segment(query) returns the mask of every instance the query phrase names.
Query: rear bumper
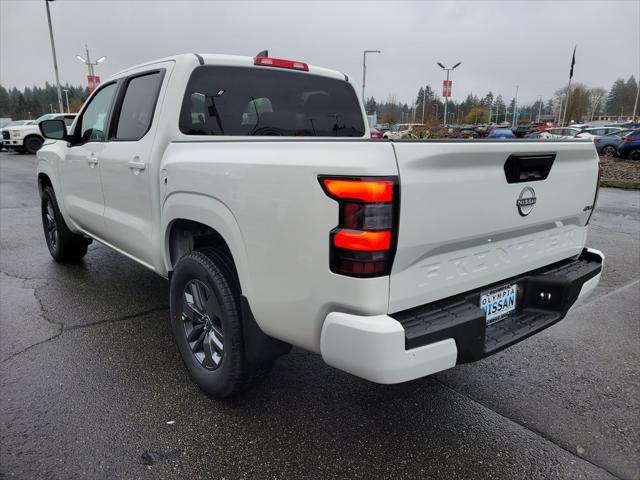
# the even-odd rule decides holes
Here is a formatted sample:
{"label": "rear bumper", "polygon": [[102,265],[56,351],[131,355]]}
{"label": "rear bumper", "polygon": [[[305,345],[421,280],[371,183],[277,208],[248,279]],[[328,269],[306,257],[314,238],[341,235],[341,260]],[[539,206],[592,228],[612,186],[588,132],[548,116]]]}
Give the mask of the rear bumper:
{"label": "rear bumper", "polygon": [[[560,321],[575,303],[587,296],[597,286],[601,274],[604,256],[597,250],[585,249],[579,258],[568,260],[447,299],[389,315],[363,316],[334,312],[326,316],[321,335],[321,354],[327,364],[366,379],[379,383],[398,383],[429,375],[456,365],[484,358],[526,338]],[[516,312],[504,320],[487,326],[484,313],[478,306],[480,292],[505,284],[519,285]],[[540,301],[540,293],[551,293],[551,300]]]}

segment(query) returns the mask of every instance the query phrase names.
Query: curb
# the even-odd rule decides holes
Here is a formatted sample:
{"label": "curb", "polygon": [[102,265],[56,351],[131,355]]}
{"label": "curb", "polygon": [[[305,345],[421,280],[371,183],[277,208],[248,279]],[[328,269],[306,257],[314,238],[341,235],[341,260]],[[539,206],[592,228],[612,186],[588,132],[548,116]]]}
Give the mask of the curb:
{"label": "curb", "polygon": [[611,180],[607,180],[603,179],[599,182],[601,187],[605,187],[625,189],[632,190],[640,190],[640,182],[636,181],[629,181]]}

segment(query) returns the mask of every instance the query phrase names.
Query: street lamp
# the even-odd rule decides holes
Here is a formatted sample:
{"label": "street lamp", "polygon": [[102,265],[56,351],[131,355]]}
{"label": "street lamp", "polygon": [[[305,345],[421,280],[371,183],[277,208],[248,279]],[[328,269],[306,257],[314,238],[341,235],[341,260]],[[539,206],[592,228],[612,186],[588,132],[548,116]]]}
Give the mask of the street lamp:
{"label": "street lamp", "polygon": [[76,55],[76,58],[87,65],[88,71],[89,76],[95,76],[94,68],[93,67],[103,62],[107,57],[103,56],[99,58],[94,62],[91,63],[89,50],[87,45],[85,43],[86,59],[79,55]]}
{"label": "street lamp", "polygon": [[66,104],[67,110],[66,108],[66,113],[70,113],[69,103],[68,94],[69,90],[68,89],[64,89],[66,100]]}
{"label": "street lamp", "polygon": [[54,67],[56,83],[59,108],[62,113],[63,107],[61,89],[59,79],[58,68],[56,54],[54,39],[53,35],[51,17],[49,3],[55,0],[45,0],[47,17],[49,29],[52,51]]}
{"label": "street lamp", "polygon": [[[454,70],[456,68],[461,65],[461,62],[456,63],[453,67],[449,68],[446,68],[442,63],[438,62],[437,61],[437,65],[446,72],[446,89],[448,90],[450,72]],[[450,95],[445,96],[444,109],[444,126],[446,126],[447,122],[447,117],[448,99]]]}
{"label": "street lamp", "polygon": [[363,73],[362,94],[362,99],[363,103],[366,102],[365,97],[366,72],[366,55],[369,53],[376,53],[380,54],[382,52],[379,50],[364,50],[363,53]]}

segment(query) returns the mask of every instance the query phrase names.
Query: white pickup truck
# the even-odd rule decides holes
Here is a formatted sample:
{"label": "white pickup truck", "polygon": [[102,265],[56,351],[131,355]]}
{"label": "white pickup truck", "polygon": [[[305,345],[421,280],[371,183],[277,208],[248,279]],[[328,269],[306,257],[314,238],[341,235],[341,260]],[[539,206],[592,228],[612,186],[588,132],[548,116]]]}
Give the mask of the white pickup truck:
{"label": "white pickup truck", "polygon": [[44,141],[38,124],[45,120],[51,120],[56,119],[64,121],[65,125],[69,128],[75,119],[76,114],[64,114],[46,114],[33,121],[29,120],[20,125],[5,127],[2,131],[2,146],[7,149],[15,151],[19,153],[26,153],[35,154],[41,147]]}
{"label": "white pickup truck", "polygon": [[170,280],[170,318],[177,346],[191,375],[203,390],[216,397],[229,397],[270,368],[277,357],[288,352],[292,345],[320,354],[327,364],[378,383],[404,382],[488,356],[561,320],[572,306],[596,287],[602,271],[603,254],[585,247],[587,228],[595,204],[598,186],[598,157],[591,141],[370,140],[363,107],[350,76],[300,62],[264,57],[187,54],[151,62],[120,72],[101,85],[86,102],[69,134],[61,120],[44,121],[39,125],[47,142],[36,156],[44,235],[51,255],[57,262],[79,262],[93,238]]}

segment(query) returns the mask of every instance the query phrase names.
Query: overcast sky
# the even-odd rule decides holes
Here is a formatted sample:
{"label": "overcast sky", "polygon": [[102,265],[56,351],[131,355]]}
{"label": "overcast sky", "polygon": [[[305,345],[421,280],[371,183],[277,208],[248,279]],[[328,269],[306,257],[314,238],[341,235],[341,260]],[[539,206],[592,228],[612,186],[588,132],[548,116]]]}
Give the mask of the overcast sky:
{"label": "overcast sky", "polygon": [[[435,63],[463,63],[453,74],[453,98],[461,99],[471,92],[481,96],[490,90],[511,99],[518,84],[521,102],[530,102],[541,96],[547,98],[567,81],[573,44],[578,44],[574,80],[608,89],[617,77],[640,76],[640,0],[518,1],[437,2],[433,1],[328,2],[296,1],[223,2],[213,1],[56,0],[51,6],[61,83],[86,84],[86,67],[75,58],[88,43],[92,57],[108,57],[95,71],[104,78],[124,68],[156,58],[184,52],[226,53],[252,56],[265,48],[274,56],[299,60],[348,73],[362,83],[362,49],[381,49],[383,54],[367,56],[367,94],[382,100],[393,94],[409,104],[422,83],[427,82],[439,92],[444,74]],[[36,85],[54,81],[53,68],[44,0],[0,0],[0,83],[6,87]]]}

